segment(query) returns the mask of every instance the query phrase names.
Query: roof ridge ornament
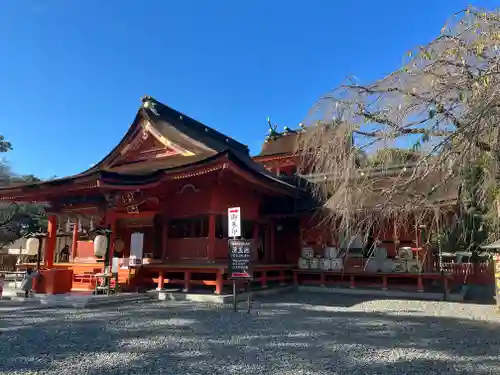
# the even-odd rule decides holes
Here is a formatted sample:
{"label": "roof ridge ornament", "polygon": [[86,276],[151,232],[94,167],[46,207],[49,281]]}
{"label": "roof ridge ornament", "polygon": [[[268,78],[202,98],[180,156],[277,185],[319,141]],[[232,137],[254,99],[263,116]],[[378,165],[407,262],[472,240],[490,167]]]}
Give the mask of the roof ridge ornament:
{"label": "roof ridge ornament", "polygon": [[269,143],[271,141],[276,140],[281,137],[283,136],[295,134],[306,131],[306,127],[302,122],[298,124],[298,129],[293,129],[287,126],[284,127],[284,131],[282,133],[277,130],[278,126],[277,124],[273,125],[272,124],[270,118],[268,116],[267,120],[269,127],[268,134],[265,139],[265,143]]}
{"label": "roof ridge ornament", "polygon": [[275,140],[281,136],[282,134],[277,130],[278,126],[277,124],[273,125],[272,124],[270,118],[271,117],[267,117],[267,121],[269,126],[269,133],[265,140],[266,143],[272,140]]}
{"label": "roof ridge ornament", "polygon": [[148,109],[154,114],[157,116],[159,116],[159,114],[156,109],[156,106],[158,103],[154,98],[148,95],[143,95],[145,96],[141,97],[141,101],[142,103],[141,108],[148,110]]}

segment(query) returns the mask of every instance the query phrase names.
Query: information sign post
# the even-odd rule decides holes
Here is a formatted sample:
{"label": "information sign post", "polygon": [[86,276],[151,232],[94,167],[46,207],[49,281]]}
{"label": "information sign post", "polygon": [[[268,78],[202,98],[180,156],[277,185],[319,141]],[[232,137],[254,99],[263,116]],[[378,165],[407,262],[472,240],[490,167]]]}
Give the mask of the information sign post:
{"label": "information sign post", "polygon": [[229,260],[229,277],[233,282],[233,310],[237,311],[237,295],[236,280],[243,280],[247,282],[246,288],[248,297],[247,303],[248,311],[250,313],[251,305],[251,281],[253,277],[253,273],[251,269],[252,240],[248,239],[241,239],[241,212],[240,207],[228,208],[228,224],[229,238],[228,242]]}

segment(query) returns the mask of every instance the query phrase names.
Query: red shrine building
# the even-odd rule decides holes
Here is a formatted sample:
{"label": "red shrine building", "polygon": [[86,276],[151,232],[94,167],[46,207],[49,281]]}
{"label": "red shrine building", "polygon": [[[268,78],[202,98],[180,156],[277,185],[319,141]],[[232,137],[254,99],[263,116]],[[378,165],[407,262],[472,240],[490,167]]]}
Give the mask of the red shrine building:
{"label": "red shrine building", "polygon": [[[43,244],[43,268],[51,272],[47,282],[46,291],[58,292],[56,285],[66,284],[65,290],[92,289],[96,274],[104,271],[105,267],[113,269],[122,290],[137,288],[163,288],[169,285],[179,286],[185,291],[210,288],[219,295],[231,282],[228,278],[228,207],[241,207],[241,237],[254,240],[252,258],[254,282],[265,288],[270,283],[310,282],[324,285],[335,280],[336,275],[353,287],[360,274],[360,257],[345,259],[341,274],[333,272],[298,269],[305,247],[309,258],[324,252],[326,248],[339,245],[339,236],[330,228],[318,227],[311,218],[315,204],[297,174],[297,138],[301,130],[286,129],[282,134],[272,127],[260,154],[252,158],[247,146],[151,98],[146,95],[130,128],[112,151],[91,168],[77,175],[49,181],[0,189],[0,201],[41,202],[47,204],[48,232]],[[389,256],[395,256],[397,246],[418,247],[418,228],[411,228],[394,233],[393,229],[383,232],[381,240],[387,244]],[[417,254],[418,272],[412,276],[419,291],[423,291],[426,271],[430,276],[434,270],[429,256],[426,261]],[[95,228],[106,228],[109,238],[106,254],[95,254]],[[71,246],[66,257],[61,256],[58,239],[62,235],[69,237]],[[388,281],[395,272],[378,273],[383,288],[388,288]],[[139,253],[135,251],[138,237],[141,243]],[[315,274],[313,278],[305,277],[307,273]]]}
{"label": "red shrine building", "polygon": [[[228,254],[227,211],[229,207],[241,207],[242,237],[253,239],[256,246],[253,254],[254,270],[265,283],[267,275],[270,280],[286,280],[300,253],[300,241],[299,218],[289,217],[285,225],[277,226],[276,219],[281,207],[291,207],[305,192],[294,185],[281,179],[251,157],[247,146],[151,98],[146,96],[131,126],[116,147],[92,168],[73,176],[45,182],[0,189],[0,198],[5,201],[28,202],[43,202],[48,204],[48,232],[43,251],[44,264],[47,269],[60,269],[69,268],[73,270],[73,287],[84,287],[86,276],[103,269],[104,261],[94,255],[91,230],[98,227],[110,228],[111,234],[108,259],[119,258],[119,284],[155,283],[160,287],[168,282],[183,284],[185,290],[189,290],[195,285],[211,286],[220,294],[226,281]],[[72,227],[72,244],[67,262],[57,262],[57,234],[64,231],[68,224]],[[143,233],[143,252],[139,267],[130,264],[131,237],[133,233]]]}

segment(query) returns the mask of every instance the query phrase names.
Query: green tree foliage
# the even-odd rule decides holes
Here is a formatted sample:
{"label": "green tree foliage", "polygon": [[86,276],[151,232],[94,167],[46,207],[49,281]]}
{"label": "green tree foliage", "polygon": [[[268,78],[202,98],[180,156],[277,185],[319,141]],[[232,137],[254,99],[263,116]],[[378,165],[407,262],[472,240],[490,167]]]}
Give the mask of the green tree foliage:
{"label": "green tree foliage", "polygon": [[439,234],[436,232],[433,237],[431,243],[435,249],[440,245],[443,251],[453,253],[459,251],[472,253],[472,262],[477,261],[479,252],[482,252],[481,245],[484,244],[492,233],[496,233],[497,220],[489,214],[489,208],[485,206],[484,201],[481,196],[482,194],[481,186],[485,171],[483,166],[479,163],[475,163],[474,165],[470,165],[463,176],[462,195],[463,202],[462,209],[454,219],[453,223],[443,226]]}
{"label": "green tree foliage", "polygon": [[[47,227],[47,223],[43,206],[39,204],[19,204],[11,202],[0,202],[0,248],[14,241],[19,238],[28,236],[32,233],[43,231]],[[22,176],[17,176],[12,173],[8,165],[4,161],[0,161],[0,187],[30,183],[41,181],[37,177],[32,175]],[[6,152],[12,149],[11,144],[5,140],[3,136],[0,136],[0,152]]]}
{"label": "green tree foliage", "polygon": [[11,143],[5,140],[4,136],[0,135],[0,152],[6,152],[13,149]]}

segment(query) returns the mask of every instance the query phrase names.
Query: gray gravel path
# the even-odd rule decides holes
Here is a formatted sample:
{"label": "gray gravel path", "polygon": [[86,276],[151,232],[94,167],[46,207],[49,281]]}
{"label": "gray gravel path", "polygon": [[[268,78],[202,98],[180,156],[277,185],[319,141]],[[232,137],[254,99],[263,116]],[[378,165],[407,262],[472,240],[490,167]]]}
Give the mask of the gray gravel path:
{"label": "gray gravel path", "polygon": [[78,311],[66,310],[38,310],[0,305],[0,374],[181,374],[235,374],[242,375],[278,374],[282,375],[329,374],[500,374],[500,319],[495,307],[437,302],[374,300],[343,296],[323,295],[287,294],[259,299],[255,304],[255,310],[249,315],[211,306],[200,307],[190,303],[156,302]]}

